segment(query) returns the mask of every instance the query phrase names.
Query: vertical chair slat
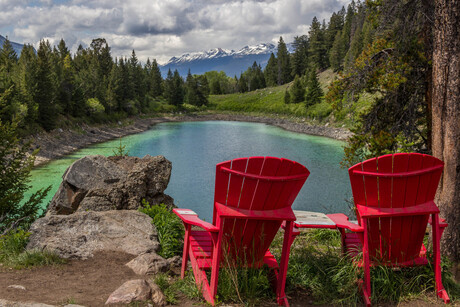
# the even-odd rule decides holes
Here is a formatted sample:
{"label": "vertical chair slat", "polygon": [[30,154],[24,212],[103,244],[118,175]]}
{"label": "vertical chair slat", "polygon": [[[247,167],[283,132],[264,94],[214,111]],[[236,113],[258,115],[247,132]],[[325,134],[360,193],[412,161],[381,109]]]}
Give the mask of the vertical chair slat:
{"label": "vertical chair slat", "polygon": [[[420,221],[420,217],[405,217],[404,220],[401,235],[401,251],[402,261],[409,261],[414,259],[420,254],[420,246],[417,248],[414,243],[423,240],[424,232],[425,231],[419,232],[416,226]],[[404,207],[411,207],[415,205],[418,191],[419,181],[420,180],[419,176],[412,176],[407,178],[406,186],[406,190],[404,202]],[[422,154],[412,154],[410,157],[408,167],[408,172],[418,170],[422,167]],[[421,216],[422,221],[425,216]]]}
{"label": "vertical chair slat", "polygon": [[[388,258],[391,253],[392,240],[391,233],[391,219],[385,218],[380,218],[380,234],[381,232],[380,241],[380,256],[383,258]],[[393,182],[392,178],[386,178],[378,177],[379,195],[379,208],[391,208],[392,202],[392,184]],[[393,155],[389,154],[378,158],[378,171],[386,173],[392,173],[393,169]]]}
{"label": "vertical chair slat", "polygon": [[[403,228],[404,218],[397,217],[393,217],[391,224],[392,249],[390,260],[396,262],[401,262],[402,260],[401,250],[402,246],[401,241],[401,233]],[[405,198],[407,179],[406,177],[400,177],[396,178],[393,178],[392,197],[392,208],[397,208],[402,207],[404,202]],[[393,173],[403,172],[407,172],[409,161],[409,156],[405,154],[394,154],[393,167]]]}
{"label": "vertical chair slat", "polygon": [[[369,240],[368,240],[370,256],[375,258],[376,254],[380,252],[380,224],[378,218],[372,218],[374,219],[369,219],[367,224]],[[379,207],[379,202],[378,197],[379,193],[378,186],[378,181],[376,177],[364,177],[364,188],[365,192],[366,206],[373,207]],[[363,164],[363,171],[367,171],[374,172],[378,170],[378,166],[377,164],[378,160],[375,158],[367,161]]]}

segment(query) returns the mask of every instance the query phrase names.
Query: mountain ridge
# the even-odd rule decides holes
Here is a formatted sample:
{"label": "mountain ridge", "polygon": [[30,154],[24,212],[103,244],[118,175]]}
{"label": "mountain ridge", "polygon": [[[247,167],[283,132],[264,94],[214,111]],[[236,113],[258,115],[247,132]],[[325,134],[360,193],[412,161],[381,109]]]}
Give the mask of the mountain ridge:
{"label": "mountain ridge", "polygon": [[[10,41],[11,44],[18,57],[19,57],[23,48],[24,44],[17,43],[12,41]],[[3,45],[7,38],[1,35],[0,36],[0,47],[1,49]]]}
{"label": "mountain ridge", "polygon": [[[247,45],[236,51],[222,48],[215,48],[204,51],[185,53],[178,57],[174,56],[164,65],[160,65],[160,70],[165,77],[168,70],[174,71],[176,68],[181,76],[185,76],[190,68],[191,74],[202,74],[208,71],[216,70],[217,71],[223,71],[229,76],[238,75],[246,70],[255,61],[263,67],[266,65],[271,54],[277,52],[277,47],[272,43],[262,43],[255,45]],[[292,43],[287,43],[288,52],[292,53],[294,48]]]}

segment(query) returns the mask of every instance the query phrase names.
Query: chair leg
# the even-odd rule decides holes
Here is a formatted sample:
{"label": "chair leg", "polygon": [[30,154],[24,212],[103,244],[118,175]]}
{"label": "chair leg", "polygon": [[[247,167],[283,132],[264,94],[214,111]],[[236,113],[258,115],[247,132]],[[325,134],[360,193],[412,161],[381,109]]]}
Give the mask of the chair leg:
{"label": "chair leg", "polygon": [[370,262],[369,255],[368,238],[367,223],[367,219],[362,219],[363,223],[364,232],[363,249],[363,257],[364,281],[362,286],[364,299],[366,306],[370,306],[371,304],[370,297],[371,299],[371,294],[370,271]]}
{"label": "chair leg", "polygon": [[433,246],[435,278],[437,296],[443,299],[446,304],[450,302],[448,295],[442,284],[441,267],[440,243],[441,233],[442,232],[439,226],[438,214],[432,214],[432,222]]}
{"label": "chair leg", "polygon": [[189,255],[190,235],[191,225],[189,224],[185,224],[185,233],[184,244],[182,260],[181,273],[181,279],[183,279],[185,275],[185,272],[187,268],[187,264]]}
{"label": "chair leg", "polygon": [[341,244],[342,256],[345,256],[347,251],[347,248],[345,239],[346,235],[345,230],[344,228],[338,228],[339,231],[341,236]]}
{"label": "chair leg", "polygon": [[211,276],[211,282],[210,284],[211,296],[214,300],[215,299],[217,292],[218,279],[220,266],[221,253],[222,233],[222,232],[217,233],[212,233],[213,246]]}
{"label": "chair leg", "polygon": [[288,300],[287,300],[285,292],[285,287],[288,264],[290,251],[290,247],[293,241],[292,239],[293,225],[293,221],[287,221],[285,231],[284,237],[281,257],[277,285],[277,292],[276,290],[277,298],[277,303],[282,306],[289,306]]}

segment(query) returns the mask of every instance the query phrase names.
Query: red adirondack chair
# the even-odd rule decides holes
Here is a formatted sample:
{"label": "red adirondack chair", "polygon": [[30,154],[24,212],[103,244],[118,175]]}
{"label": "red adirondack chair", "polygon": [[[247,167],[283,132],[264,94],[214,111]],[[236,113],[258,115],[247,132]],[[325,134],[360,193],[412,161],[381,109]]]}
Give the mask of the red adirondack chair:
{"label": "red adirondack chair", "polygon": [[437,295],[448,304],[449,298],[442,284],[441,278],[440,255],[440,240],[443,230],[447,225],[444,220],[439,218],[439,209],[433,201],[443,169],[444,163],[436,158],[431,156],[414,153],[402,153],[386,155],[365,161],[350,168],[349,173],[358,224],[351,223],[344,214],[332,214],[328,215],[337,225],[341,233],[343,252],[354,254],[363,251],[363,260],[360,264],[364,270],[363,293],[366,305],[370,305],[371,290],[370,277],[370,265],[383,265],[399,267],[427,264],[426,251],[423,241],[428,222],[432,226],[435,279]]}
{"label": "red adirondack chair", "polygon": [[[193,211],[186,209],[176,209],[172,210],[182,219],[185,226],[185,234],[181,278],[185,273],[188,259],[190,259],[197,285],[201,290],[206,301],[214,306],[218,282],[219,270],[225,257],[225,263],[229,263],[247,267],[259,268],[265,265],[274,270],[276,279],[276,288],[277,300],[280,305],[289,306],[284,291],[290,248],[291,237],[295,216],[291,208],[292,203],[309,175],[309,171],[301,164],[287,159],[268,157],[251,157],[237,159],[220,163],[216,167],[215,195],[214,202],[213,223],[203,222]],[[286,223],[280,266],[268,249],[282,222]],[[209,283],[206,273],[209,269],[211,271]],[[204,230],[194,230],[191,226],[198,226]]]}

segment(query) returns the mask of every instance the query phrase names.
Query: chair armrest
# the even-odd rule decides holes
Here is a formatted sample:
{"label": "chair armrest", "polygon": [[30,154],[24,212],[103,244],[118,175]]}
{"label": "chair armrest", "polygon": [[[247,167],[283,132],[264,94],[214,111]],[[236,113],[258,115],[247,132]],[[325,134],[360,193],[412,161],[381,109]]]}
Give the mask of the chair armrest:
{"label": "chair armrest", "polygon": [[[448,226],[448,225],[445,221],[445,219],[441,218],[438,215],[438,219],[439,227],[444,228]],[[431,214],[428,220],[428,222],[431,226],[432,224],[432,219]]]}
{"label": "chair armrest", "polygon": [[199,218],[197,214],[193,211],[188,209],[179,209],[175,208],[177,209],[173,209],[173,212],[182,220],[184,224],[188,224],[200,227],[209,232],[218,232],[219,228],[210,223],[204,221]]}
{"label": "chair armrest", "polygon": [[344,228],[349,230],[353,232],[363,232],[364,228],[360,225],[353,223],[350,222],[348,217],[345,215],[341,213],[336,213],[338,214],[329,214],[327,215],[332,221],[336,223],[338,229],[339,228]]}
{"label": "chair armrest", "polygon": [[424,215],[436,213],[439,213],[439,209],[433,201],[431,201],[418,205],[409,207],[397,208],[383,208],[364,206],[358,203],[356,206],[360,216],[369,218],[386,217],[393,217],[417,215]]}
{"label": "chair armrest", "polygon": [[220,203],[216,202],[215,205],[217,211],[221,217],[234,218],[254,219],[265,220],[293,221],[297,219],[296,218],[291,207],[287,207],[279,209],[269,210],[250,210],[242,209],[226,206]]}

